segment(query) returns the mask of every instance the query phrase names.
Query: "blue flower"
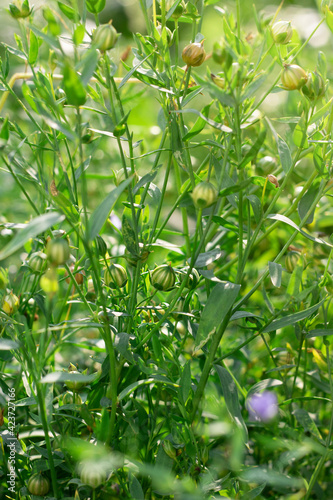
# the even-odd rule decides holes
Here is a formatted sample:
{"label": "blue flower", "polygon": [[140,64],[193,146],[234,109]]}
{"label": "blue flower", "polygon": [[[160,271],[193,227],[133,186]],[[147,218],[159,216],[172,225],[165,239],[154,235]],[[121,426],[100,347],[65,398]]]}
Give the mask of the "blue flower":
{"label": "blue flower", "polygon": [[253,420],[267,422],[271,421],[278,413],[277,399],[276,394],[268,391],[263,391],[265,392],[255,394],[249,398],[246,404],[246,407],[249,413],[250,419]]}

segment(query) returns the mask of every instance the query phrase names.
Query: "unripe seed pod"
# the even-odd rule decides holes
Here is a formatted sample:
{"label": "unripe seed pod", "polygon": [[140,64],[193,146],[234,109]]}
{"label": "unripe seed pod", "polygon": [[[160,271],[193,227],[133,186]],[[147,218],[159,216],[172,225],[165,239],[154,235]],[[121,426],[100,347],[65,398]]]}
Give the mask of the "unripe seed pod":
{"label": "unripe seed pod", "polygon": [[184,322],[180,321],[178,321],[176,325],[177,332],[182,336],[184,336],[185,335],[187,330],[185,325]]}
{"label": "unripe seed pod", "polygon": [[300,257],[300,255],[298,252],[292,251],[293,252],[288,252],[288,253],[285,257],[285,266],[286,270],[290,273],[292,273],[296,266]]}
{"label": "unripe seed pod", "polygon": [[36,473],[29,478],[28,485],[27,485],[29,493],[33,495],[40,496],[45,496],[49,491],[50,487],[50,483],[48,479],[40,473]]}
{"label": "unripe seed pod", "polygon": [[[177,6],[173,12],[171,16],[173,19],[177,19],[182,16],[182,15],[186,9],[186,5],[184,1],[185,0],[182,0]],[[167,0],[166,3],[166,10],[169,11],[175,2],[175,0]]]}
{"label": "unripe seed pod", "polygon": [[308,77],[304,69],[297,65],[293,64],[289,65],[285,65],[284,69],[281,75],[281,80],[283,85],[286,90],[294,90],[299,89],[305,85],[307,81]]}
{"label": "unripe seed pod", "polygon": [[191,66],[196,67],[201,65],[204,61],[206,57],[206,53],[203,47],[203,41],[199,43],[192,43],[188,45],[183,49],[182,56],[183,61],[188,65],[186,66]]}
{"label": "unripe seed pod", "polygon": [[99,26],[94,30],[92,39],[94,44],[98,49],[102,51],[106,51],[112,49],[116,43],[118,36],[116,29],[112,25],[110,20],[110,23]]}
{"label": "unripe seed pod", "polygon": [[103,257],[106,255],[107,251],[107,246],[105,240],[99,235],[97,235],[96,238],[96,244],[98,251],[99,255]]}
{"label": "unripe seed pod", "polygon": [[307,81],[305,85],[301,89],[303,94],[310,100],[314,100],[324,96],[326,91],[324,79],[316,72],[309,72]]}
{"label": "unripe seed pod", "polygon": [[33,271],[35,273],[39,273],[42,269],[43,268],[45,263],[46,263],[47,255],[44,253],[40,251],[31,254],[28,260],[28,264]]}
{"label": "unripe seed pod", "polygon": [[67,240],[62,238],[56,238],[48,241],[46,248],[47,257],[52,266],[57,266],[62,265],[67,262],[70,256],[70,252],[69,245]]}
{"label": "unripe seed pod", "polygon": [[86,484],[92,488],[95,489],[106,481],[106,475],[104,471],[99,467],[97,462],[95,467],[92,467],[90,463],[82,465],[80,476],[82,483]]}
{"label": "unripe seed pod", "polygon": [[50,268],[40,279],[40,285],[43,290],[51,297],[52,297],[57,293],[59,288],[58,279],[57,273],[54,268]]}
{"label": "unripe seed pod", "polygon": [[[78,271],[80,272],[75,272],[74,277],[75,280],[78,285],[82,285],[84,281],[84,272],[82,271]],[[66,278],[66,282],[69,283],[71,282],[71,278],[66,271],[66,276],[68,276],[68,278]],[[71,265],[70,268],[70,270],[73,274],[75,265]]]}
{"label": "unripe seed pod", "polygon": [[191,271],[191,272],[187,278],[186,277],[189,267],[186,267],[181,270],[180,276],[180,280],[181,282],[187,279],[186,286],[189,289],[195,289],[200,279],[200,276],[198,272],[194,267]]}
{"label": "unripe seed pod", "polygon": [[151,283],[157,290],[164,291],[168,291],[174,286],[176,279],[175,271],[173,269],[170,265],[166,264],[159,266],[152,271],[150,275],[150,279]]}
{"label": "unripe seed pod", "polygon": [[213,48],[212,57],[214,61],[218,64],[225,66],[225,69],[229,69],[232,64],[233,60],[232,56],[225,46],[225,42],[222,40],[214,43]]}
{"label": "unripe seed pod", "polygon": [[293,29],[290,22],[284,21],[281,21],[277,22],[272,26],[271,31],[273,39],[276,44],[286,44],[291,40],[293,33]]}
{"label": "unripe seed pod", "polygon": [[9,294],[5,295],[3,299],[2,309],[8,316],[12,315],[18,310],[19,304],[19,300],[17,296],[11,292]]}
{"label": "unripe seed pod", "polygon": [[122,288],[126,285],[128,279],[126,271],[123,266],[122,266],[118,264],[112,264],[107,268],[105,269],[104,276],[104,280],[107,286],[109,286],[111,289]]}
{"label": "unripe seed pod", "polygon": [[216,188],[209,182],[203,181],[196,185],[191,195],[194,203],[197,208],[203,209],[210,206],[216,202],[218,196],[218,192]]}

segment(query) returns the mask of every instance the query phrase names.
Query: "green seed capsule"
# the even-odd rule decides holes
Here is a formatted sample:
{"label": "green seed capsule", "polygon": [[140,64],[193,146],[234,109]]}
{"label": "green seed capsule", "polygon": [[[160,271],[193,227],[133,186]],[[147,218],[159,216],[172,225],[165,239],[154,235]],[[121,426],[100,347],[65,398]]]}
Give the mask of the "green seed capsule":
{"label": "green seed capsule", "polygon": [[92,467],[90,463],[88,464],[84,464],[81,468],[80,478],[83,483],[89,486],[94,489],[104,483],[106,479],[106,475],[104,471],[99,467],[97,462],[96,466]]}
{"label": "green seed capsule", "polygon": [[66,263],[70,256],[70,252],[69,245],[67,240],[62,238],[56,238],[48,241],[46,248],[47,257],[52,266],[57,266],[62,265]]}
{"label": "green seed capsule", "polygon": [[106,270],[105,268],[104,276],[104,280],[107,286],[109,286],[111,289],[122,288],[126,285],[128,279],[126,271],[123,266],[122,266],[118,264],[111,264]]}
{"label": "green seed capsule", "polygon": [[175,271],[173,269],[170,265],[166,264],[159,266],[152,271],[150,275],[150,279],[151,283],[157,290],[164,291],[168,291],[174,286],[176,279]]}
{"label": "green seed capsule", "polygon": [[187,280],[186,285],[187,288],[192,289],[196,288],[197,285],[200,279],[200,276],[198,272],[194,267],[191,271],[191,272],[188,277],[186,277],[189,267],[186,267],[181,270],[180,275],[180,280],[181,282],[185,280],[186,279]]}
{"label": "green seed capsule", "polygon": [[301,89],[303,94],[311,101],[319,98],[324,96],[326,91],[324,79],[316,72],[309,72],[307,81],[305,85]]}
{"label": "green seed capsule", "polygon": [[108,24],[101,25],[94,30],[92,39],[95,46],[100,50],[104,52],[113,48],[117,41],[118,35],[116,29],[112,26],[111,22]]}
{"label": "green seed capsule", "polygon": [[31,254],[28,260],[28,264],[34,273],[39,273],[42,269],[43,268],[47,258],[46,254],[40,251],[39,252],[35,252]]}
{"label": "green seed capsule", "polygon": [[195,206],[201,209],[208,207],[215,203],[217,199],[218,193],[217,189],[209,182],[204,181],[196,185],[192,193],[192,198]]}
{"label": "green seed capsule", "polygon": [[32,10],[30,8],[28,0],[25,0],[21,5],[21,2],[17,2],[9,4],[9,10],[12,17],[16,19],[29,17],[28,16],[31,14]]}
{"label": "green seed capsule", "polygon": [[32,495],[41,496],[45,496],[49,491],[50,487],[50,483],[48,479],[40,473],[36,473],[29,478],[28,485],[28,490]]}
{"label": "green seed capsule", "polygon": [[273,39],[276,44],[286,44],[291,40],[293,33],[293,29],[290,22],[284,21],[279,21],[272,26],[271,31]]}
{"label": "green seed capsule", "polygon": [[285,266],[286,270],[290,273],[292,273],[296,266],[300,257],[300,255],[299,253],[295,251],[290,251],[285,257]]}
{"label": "green seed capsule", "polygon": [[195,67],[199,66],[204,62],[206,57],[206,53],[203,47],[203,41],[199,43],[192,43],[188,45],[183,49],[182,56],[183,61],[188,65],[186,66],[191,66]]}
{"label": "green seed capsule", "polygon": [[308,77],[305,71],[300,66],[293,64],[289,65],[286,65],[281,75],[281,80],[283,85],[286,90],[294,90],[302,88],[306,84]]}

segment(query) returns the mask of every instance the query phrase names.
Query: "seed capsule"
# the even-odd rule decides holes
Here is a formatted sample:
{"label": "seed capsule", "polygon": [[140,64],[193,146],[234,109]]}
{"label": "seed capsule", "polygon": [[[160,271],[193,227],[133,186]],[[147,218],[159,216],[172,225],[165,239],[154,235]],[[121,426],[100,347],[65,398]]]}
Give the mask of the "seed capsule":
{"label": "seed capsule", "polygon": [[46,251],[47,257],[52,266],[56,266],[63,265],[69,259],[70,253],[68,241],[65,239],[59,237],[54,239],[49,240],[46,247]]}
{"label": "seed capsule", "polygon": [[110,23],[106,24],[100,26],[94,30],[92,39],[94,44],[99,50],[104,52],[113,48],[116,43],[118,36],[116,29],[112,25],[110,20]]}
{"label": "seed capsule", "polygon": [[188,277],[186,277],[189,267],[186,267],[181,270],[180,275],[180,280],[181,282],[185,280],[186,279],[187,280],[186,285],[187,288],[192,289],[196,288],[197,285],[200,279],[200,276],[198,272],[194,267],[191,271],[191,272]]}
{"label": "seed capsule", "polygon": [[276,44],[286,44],[291,40],[293,33],[293,29],[290,22],[284,21],[279,21],[272,26],[271,31],[273,39]]}
{"label": "seed capsule", "polygon": [[209,182],[203,181],[196,185],[192,193],[192,198],[195,205],[196,206],[201,209],[208,207],[215,203],[217,199],[218,193],[217,189]]}
{"label": "seed capsule", "polygon": [[210,75],[212,80],[219,88],[224,89],[225,87],[225,83],[226,83],[224,78],[218,76],[213,74]]}
{"label": "seed capsule", "polygon": [[186,66],[191,66],[196,67],[201,65],[204,61],[206,57],[206,53],[203,47],[203,41],[199,43],[192,43],[188,45],[183,49],[182,56],[183,61],[188,65]]}
{"label": "seed capsule", "polygon": [[18,5],[18,2],[9,4],[9,10],[12,17],[16,19],[29,17],[28,16],[31,14],[32,10],[30,8],[28,0],[24,0],[23,4],[22,2],[22,5],[20,1]]}
{"label": "seed capsule", "polygon": [[301,89],[303,94],[310,100],[314,100],[324,96],[326,91],[324,79],[316,72],[309,72],[307,81],[305,85]]}
{"label": "seed capsule", "polygon": [[90,462],[82,465],[80,476],[81,482],[88,485],[94,489],[106,482],[106,475],[104,470],[99,467],[97,462],[93,468]]}
{"label": "seed capsule", "polygon": [[159,266],[152,271],[150,275],[150,279],[151,283],[157,290],[164,291],[168,291],[174,286],[176,279],[175,271],[173,269],[170,265],[166,264]]}
{"label": "seed capsule", "polygon": [[296,266],[300,257],[300,255],[298,252],[292,251],[287,254],[285,258],[285,266],[286,270],[290,273],[292,273]]}
{"label": "seed capsule", "polygon": [[290,65],[286,65],[281,75],[281,80],[283,85],[286,90],[294,90],[299,89],[305,85],[307,81],[308,77],[304,69],[297,65],[292,64]]}
{"label": "seed capsule", "polygon": [[32,495],[41,496],[45,496],[49,491],[50,487],[50,483],[48,479],[40,473],[36,473],[29,478],[28,485],[28,490]]}
{"label": "seed capsule", "polygon": [[107,286],[108,286],[112,289],[123,288],[126,284],[128,279],[126,271],[123,266],[122,266],[118,264],[111,264],[106,270],[105,268],[104,276],[104,280]]}
{"label": "seed capsule", "polygon": [[39,252],[35,252],[30,255],[28,262],[28,264],[33,271],[35,273],[39,273],[42,269],[45,263],[47,258],[46,254],[40,251]]}

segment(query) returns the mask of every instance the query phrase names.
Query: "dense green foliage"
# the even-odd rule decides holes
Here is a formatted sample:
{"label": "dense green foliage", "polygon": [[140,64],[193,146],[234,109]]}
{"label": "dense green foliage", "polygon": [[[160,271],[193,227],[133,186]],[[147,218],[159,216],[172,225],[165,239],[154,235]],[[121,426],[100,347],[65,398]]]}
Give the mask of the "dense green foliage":
{"label": "dense green foliage", "polygon": [[[332,139],[331,58],[328,50],[312,41],[319,32],[332,42],[333,8],[329,0],[307,5],[315,22],[308,33],[298,31],[286,15],[294,1],[262,11],[263,2],[204,0],[138,0],[121,6],[111,23],[106,0],[43,2],[35,9],[27,2],[13,1],[4,15],[15,24],[15,36],[2,46],[0,76],[0,306],[0,498],[119,499],[328,499],[332,488],[333,391],[331,341],[333,333],[332,306]],[[297,20],[310,13],[300,7]]]}

